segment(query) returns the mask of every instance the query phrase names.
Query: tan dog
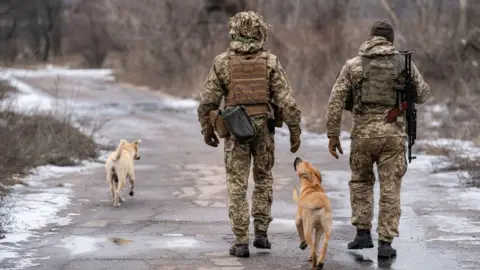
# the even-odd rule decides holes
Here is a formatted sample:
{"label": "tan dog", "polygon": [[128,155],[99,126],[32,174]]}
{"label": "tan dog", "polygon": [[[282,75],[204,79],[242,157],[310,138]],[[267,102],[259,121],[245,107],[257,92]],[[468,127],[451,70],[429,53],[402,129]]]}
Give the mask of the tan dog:
{"label": "tan dog", "polygon": [[114,207],[120,207],[120,202],[124,202],[124,200],[121,196],[122,191],[128,177],[130,184],[130,188],[129,195],[133,197],[134,193],[135,174],[134,171],[134,160],[140,160],[139,146],[142,140],[138,140],[132,143],[128,143],[127,141],[122,139],[119,144],[116,150],[109,155],[105,164],[106,178],[111,190]]}
{"label": "tan dog", "polygon": [[[312,269],[322,269],[325,261],[325,257],[331,233],[332,223],[332,214],[330,202],[321,184],[322,178],[318,170],[312,166],[311,162],[303,161],[297,157],[294,162],[294,167],[300,180],[301,187],[299,199],[295,186],[293,189],[292,199],[298,204],[298,208],[296,216],[296,225],[299,237],[301,242],[299,247],[303,250],[310,245],[310,256],[309,258],[312,262]],[[320,251],[320,255],[317,264],[317,250],[323,233],[323,243]],[[315,232],[315,240],[312,242],[312,236]]]}

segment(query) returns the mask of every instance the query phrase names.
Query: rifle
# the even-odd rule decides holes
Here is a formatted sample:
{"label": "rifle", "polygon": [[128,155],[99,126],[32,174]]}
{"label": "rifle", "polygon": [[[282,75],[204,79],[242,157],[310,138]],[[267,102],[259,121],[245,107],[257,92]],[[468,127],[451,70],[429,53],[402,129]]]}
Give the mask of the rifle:
{"label": "rifle", "polygon": [[417,158],[411,154],[411,149],[415,142],[416,138],[416,129],[417,111],[415,107],[415,103],[416,93],[414,88],[412,84],[412,80],[411,59],[412,51],[404,50],[406,51],[399,51],[400,55],[403,55],[405,59],[405,69],[404,73],[403,84],[395,85],[394,89],[397,93],[398,106],[389,111],[386,117],[387,122],[391,123],[396,120],[396,118],[406,111],[406,119],[407,123],[406,127],[406,131],[408,138],[408,159],[410,164],[412,160]]}

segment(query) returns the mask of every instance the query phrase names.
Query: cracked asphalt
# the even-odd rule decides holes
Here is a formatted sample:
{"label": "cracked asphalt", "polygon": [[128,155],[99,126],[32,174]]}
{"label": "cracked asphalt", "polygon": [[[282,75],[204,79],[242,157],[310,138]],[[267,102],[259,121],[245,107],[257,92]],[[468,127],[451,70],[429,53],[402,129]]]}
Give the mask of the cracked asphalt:
{"label": "cracked asphalt", "polygon": [[[354,228],[349,224],[350,212],[348,186],[349,173],[347,153],[337,160],[328,155],[325,138],[317,135],[302,134],[302,147],[297,154],[290,154],[287,134],[279,129],[276,135],[276,158],[274,170],[274,186],[273,219],[269,231],[272,250],[262,251],[250,246],[251,258],[236,258],[228,255],[228,248],[233,239],[227,215],[227,196],[223,163],[223,147],[215,148],[204,145],[194,109],[172,109],[165,105],[165,97],[160,94],[102,80],[63,78],[59,81],[48,78],[22,78],[27,82],[53,95],[49,89],[56,83],[60,98],[71,98],[74,93],[80,105],[78,111],[96,119],[110,119],[99,132],[116,144],[121,139],[142,139],[140,160],[136,162],[136,178],[135,196],[131,197],[124,192],[125,201],[120,208],[114,208],[102,167],[86,172],[69,174],[60,179],[45,180],[52,188],[61,183],[72,184],[71,205],[58,215],[64,217],[70,214],[71,222],[65,226],[51,224],[40,231],[43,236],[29,240],[23,246],[24,252],[35,252],[39,265],[28,269],[63,270],[84,269],[160,269],[164,270],[183,269],[309,269],[308,250],[301,251],[294,223],[296,206],[291,197],[291,188],[299,183],[293,171],[293,160],[297,156],[310,161],[321,171],[328,196],[332,202],[334,225],[324,269],[477,269],[478,246],[468,241],[438,241],[445,236],[466,236],[461,230],[447,231],[440,226],[436,216],[441,215],[456,218],[472,218],[467,221],[478,221],[478,210],[468,209],[459,213],[459,205],[454,202],[445,203],[445,189],[431,183],[438,180],[419,165],[409,169],[402,188],[402,214],[399,238],[395,239],[394,246],[399,253],[395,261],[378,262],[376,257],[377,235],[373,232],[375,249],[350,252],[345,248],[354,235]],[[250,178],[248,197],[250,203],[253,183]],[[376,218],[378,211],[378,183],[376,189]],[[343,141],[345,152],[348,153],[349,139]],[[468,237],[480,237],[479,232],[469,232]],[[422,162],[420,156],[415,162]]]}

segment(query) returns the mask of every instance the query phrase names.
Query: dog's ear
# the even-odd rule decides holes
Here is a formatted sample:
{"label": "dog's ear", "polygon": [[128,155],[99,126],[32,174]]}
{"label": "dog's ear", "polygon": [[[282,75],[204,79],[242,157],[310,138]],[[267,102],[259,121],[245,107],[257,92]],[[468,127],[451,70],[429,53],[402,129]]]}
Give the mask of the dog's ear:
{"label": "dog's ear", "polygon": [[137,140],[133,143],[136,145],[140,144],[142,141],[143,140]]}
{"label": "dog's ear", "polygon": [[294,161],[294,168],[296,172],[298,164],[302,162],[302,159],[298,157],[296,157]]}

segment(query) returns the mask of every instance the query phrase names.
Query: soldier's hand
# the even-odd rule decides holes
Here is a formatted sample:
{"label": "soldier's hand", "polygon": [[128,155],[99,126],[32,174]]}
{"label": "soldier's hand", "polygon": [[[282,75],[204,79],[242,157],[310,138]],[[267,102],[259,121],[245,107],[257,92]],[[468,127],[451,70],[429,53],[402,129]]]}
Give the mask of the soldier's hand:
{"label": "soldier's hand", "polygon": [[293,153],[297,152],[301,144],[301,141],[300,136],[296,136],[292,137],[291,135],[290,140],[291,147],[290,149],[291,153]]}
{"label": "soldier's hand", "polygon": [[329,137],[329,146],[328,144],[329,151],[333,157],[334,156],[337,160],[339,157],[336,150],[338,149],[339,153],[343,155],[343,151],[341,145],[340,140],[338,136],[331,136],[333,137]]}
{"label": "soldier's hand", "polygon": [[290,144],[291,146],[290,151],[293,153],[297,152],[301,144],[301,141],[300,136],[301,132],[300,127],[289,127],[290,135]]}
{"label": "soldier's hand", "polygon": [[213,147],[217,147],[219,143],[219,140],[214,131],[213,126],[209,125],[207,129],[201,131],[204,137],[204,142],[208,145]]}

